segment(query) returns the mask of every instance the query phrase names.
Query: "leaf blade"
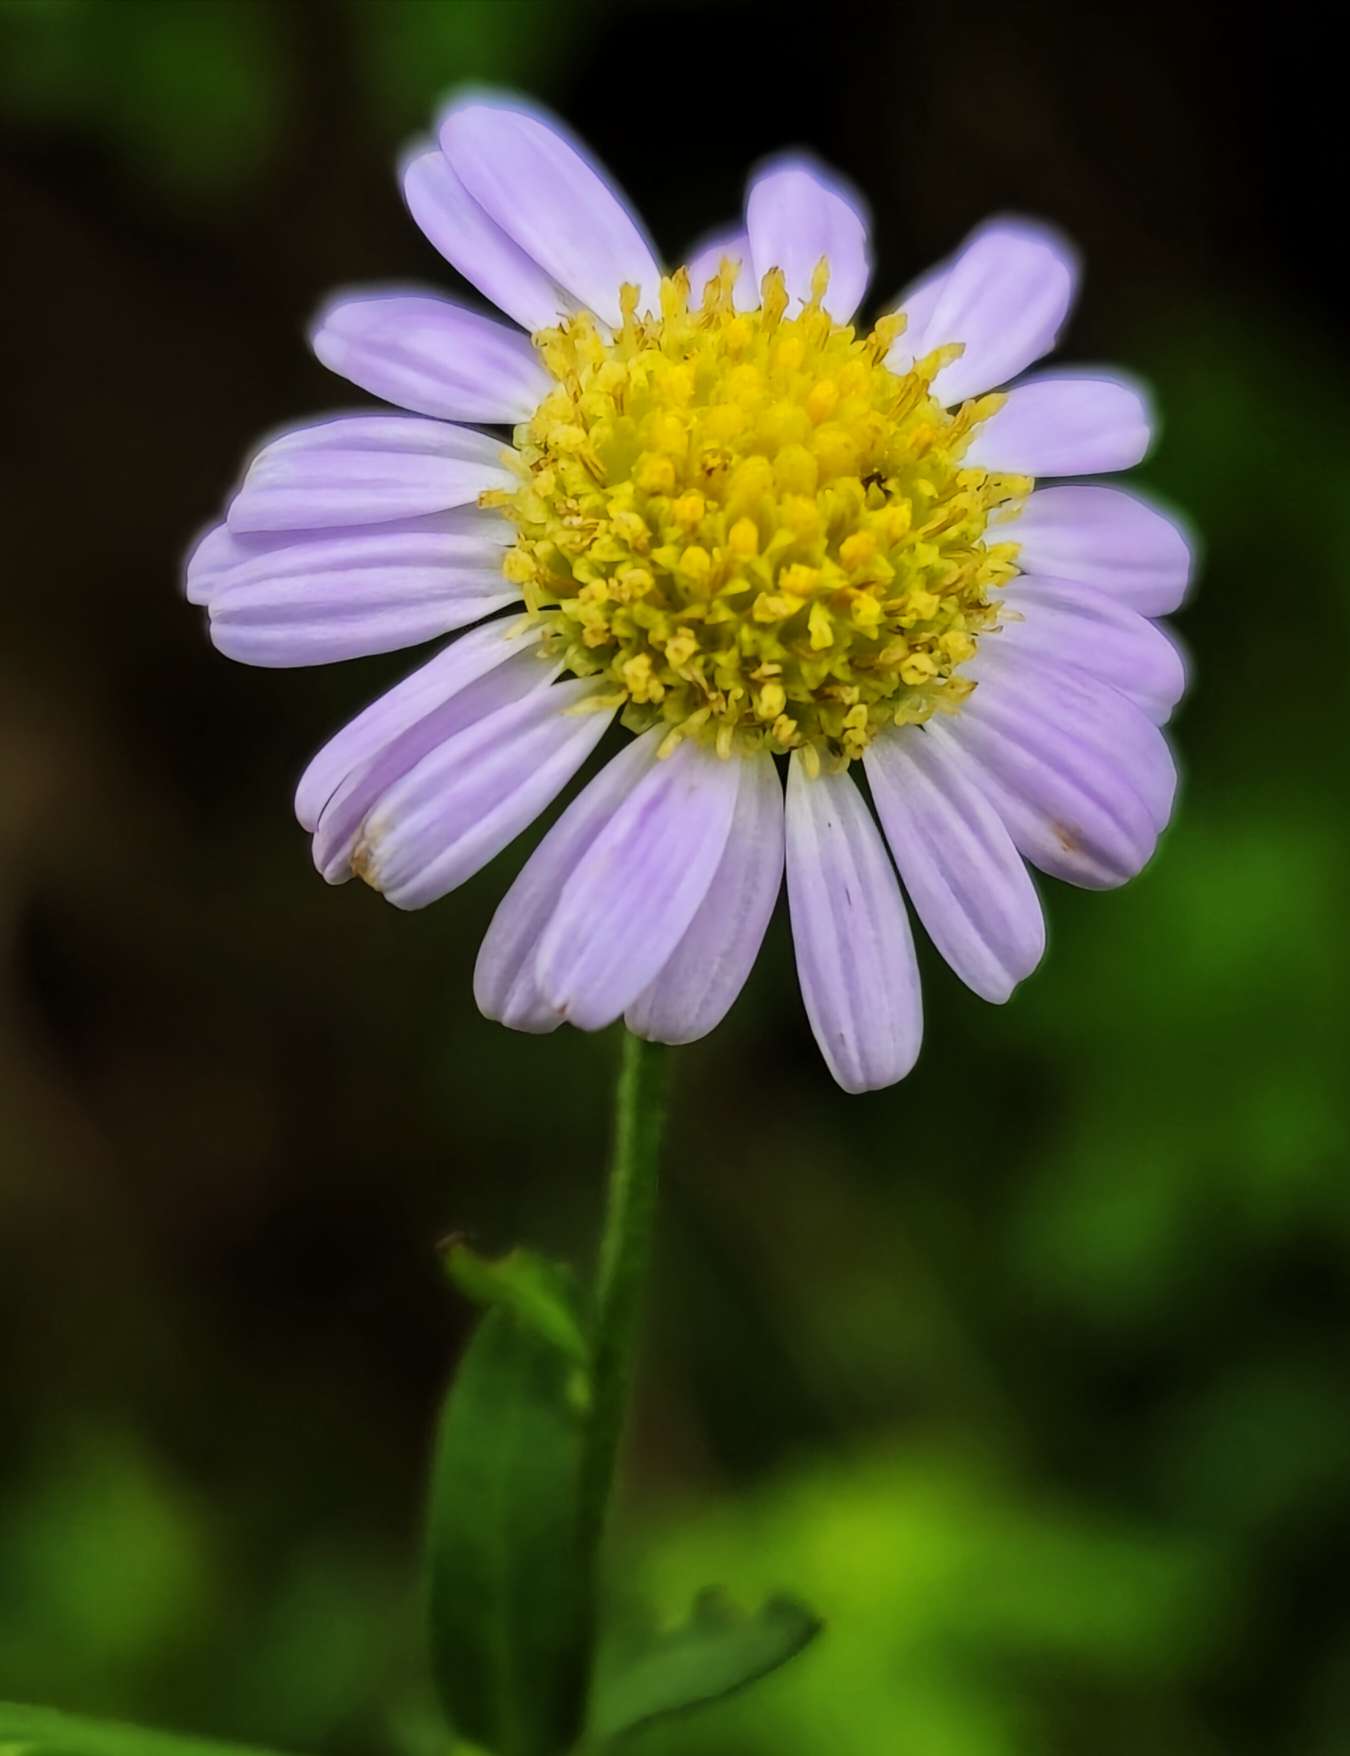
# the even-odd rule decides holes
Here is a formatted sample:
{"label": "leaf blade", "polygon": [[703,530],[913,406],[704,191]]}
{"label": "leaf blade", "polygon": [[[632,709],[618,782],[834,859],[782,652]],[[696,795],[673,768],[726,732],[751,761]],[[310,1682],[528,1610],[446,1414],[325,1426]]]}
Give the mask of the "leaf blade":
{"label": "leaf blade", "polygon": [[580,1554],[577,1517],[582,1428],[573,1381],[577,1374],[563,1353],[505,1308],[491,1309],[475,1333],[447,1398],[433,1472],[429,1526],[429,1602],[433,1671],[443,1707],[456,1734],[503,1756],[553,1756],[576,1740],[583,1716],[591,1646],[591,1584]]}
{"label": "leaf blade", "polygon": [[87,1718],[50,1708],[0,1701],[0,1756],[279,1756],[279,1753],[124,1723]]}
{"label": "leaf blade", "polygon": [[481,1306],[506,1308],[539,1337],[550,1342],[575,1365],[586,1366],[589,1350],[578,1311],[575,1284],[568,1269],[520,1246],[497,1258],[483,1257],[458,1238],[445,1246],[445,1267],[450,1280],[467,1297]]}
{"label": "leaf blade", "polygon": [[592,1734],[602,1741],[618,1740],[654,1722],[721,1701],[773,1673],[806,1649],[824,1627],[816,1614],[789,1596],[773,1597],[751,1615],[741,1610],[718,1590],[701,1593],[687,1621],[630,1646],[625,1653],[615,1655],[597,1677],[591,1720]]}

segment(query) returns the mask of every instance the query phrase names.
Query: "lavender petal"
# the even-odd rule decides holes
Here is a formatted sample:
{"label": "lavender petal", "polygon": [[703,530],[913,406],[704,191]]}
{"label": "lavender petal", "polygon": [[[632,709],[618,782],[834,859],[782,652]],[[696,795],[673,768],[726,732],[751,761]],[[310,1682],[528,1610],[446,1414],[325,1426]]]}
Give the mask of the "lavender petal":
{"label": "lavender petal", "polygon": [[415,416],[344,416],[286,433],[266,444],[253,459],[227,516],[233,534],[346,526],[419,516],[473,504],[484,489],[512,489],[518,482],[504,460],[510,454],[498,439],[463,428]]}
{"label": "lavender petal", "polygon": [[989,540],[1011,540],[1019,544],[1019,563],[1028,574],[1080,583],[1107,592],[1131,610],[1150,617],[1168,614],[1181,605],[1191,578],[1193,538],[1176,520],[1137,494],[1112,487],[1066,483],[1034,491],[1007,522],[991,525]]}
{"label": "lavender petal", "polygon": [[1118,693],[1080,673],[1049,667],[1024,655],[1004,655],[996,666],[986,660],[978,690],[954,718],[929,721],[928,732],[944,749],[953,745],[975,765],[979,784],[1000,815],[1020,852],[1042,871],[1084,888],[1113,889],[1138,873],[1154,853],[1162,809],[1163,762],[1171,766],[1164,739],[1139,710]]}
{"label": "lavender petal", "polygon": [[655,764],[664,729],[657,727],[628,743],[570,804],[539,845],[499,905],[481,945],[474,976],[474,997],[484,1015],[515,1029],[537,1034],[550,1032],[563,1022],[562,1014],[543,996],[536,978],[537,951],[542,934],[577,863],[644,773]]}
{"label": "lavender petal", "polygon": [[973,467],[1045,477],[1083,475],[1127,469],[1140,462],[1147,453],[1155,424],[1144,389],[1120,376],[1092,377],[1080,374],[1043,374],[1024,380],[1009,391],[1005,404],[976,430],[965,459]]}
{"label": "lavender petal", "polygon": [[1135,703],[1155,724],[1165,723],[1184,694],[1187,680],[1185,662],[1176,644],[1160,626],[1091,587],[1020,575],[1003,594],[1009,616],[997,638],[1012,650],[1023,651],[1082,670],[1113,686]]}
{"label": "lavender petal", "polygon": [[601,686],[593,680],[574,679],[536,689],[451,736],[388,789],[367,815],[352,861],[358,873],[401,909],[416,909],[438,899],[468,879],[521,832],[566,784],[602,736],[612,714],[601,711],[568,713],[598,695]]}
{"label": "lavender petal", "polygon": [[1001,1004],[1040,961],[1045,948],[1044,917],[1033,882],[1004,825],[955,752],[930,738],[923,727],[911,726],[884,733],[866,749],[864,762],[875,805],[906,891],[936,948],[958,976],[982,998]]}
{"label": "lavender petal", "polygon": [[658,312],[660,272],[649,243],[613,181],[557,119],[514,98],[490,98],[452,105],[439,124],[439,142],[456,176],[485,213],[555,282],[612,327],[620,325],[619,289],[626,282],[639,287],[639,309]]}
{"label": "lavender petal", "polygon": [[737,763],[724,760],[691,738],[642,775],[574,867],[540,940],[535,974],[541,991],[560,1013],[581,1029],[598,1029],[614,1021],[659,972],[677,946],[713,879],[730,831],[738,786]]}
{"label": "lavender petal", "polygon": [[553,280],[474,200],[439,148],[424,143],[404,160],[401,176],[404,198],[416,223],[440,254],[501,311],[532,333],[554,326],[575,304]]}
{"label": "lavender petal", "polygon": [[[495,622],[465,634],[374,700],[321,747],[302,774],[295,796],[295,813],[301,825],[312,833],[322,812],[344,781],[379,757],[386,748],[469,685],[507,661],[532,652],[540,631],[534,628],[509,628]],[[540,681],[545,677],[545,667],[536,659]]]}
{"label": "lavender petal", "polygon": [[786,870],[792,929],[802,995],[815,1039],[834,1078],[849,1093],[878,1089],[903,1079],[916,1061],[923,1033],[918,971],[908,920],[895,873],[859,789],[847,774],[808,775],[798,752],[790,760],[786,805]]}
{"label": "lavender petal", "polygon": [[821,257],[827,259],[831,275],[823,306],[836,321],[847,324],[860,304],[871,275],[871,258],[866,207],[857,191],[806,155],[787,155],[764,166],[753,178],[746,199],[746,229],[750,242],[756,287],[772,267],[783,271],[790,300],[806,303],[812,295],[812,276]]}
{"label": "lavender petal", "polygon": [[909,309],[910,324],[886,363],[897,370],[891,359],[920,358],[943,344],[961,343],[963,355],[936,375],[932,389],[940,401],[950,406],[1007,382],[1054,348],[1073,299],[1077,280],[1077,255],[1057,232],[1032,220],[1003,218],[988,222],[971,234],[946,271],[920,324]]}
{"label": "lavender petal", "polygon": [[735,813],[722,856],[706,895],[667,964],[628,1007],[625,1016],[629,1029],[644,1038],[673,1044],[691,1042],[708,1034],[721,1022],[744,986],[757,956],[782,883],[784,863],[784,793],[772,757],[762,754],[740,759]]}
{"label": "lavender petal", "polygon": [[443,420],[514,424],[527,419],[551,388],[552,382],[522,332],[442,299],[423,295],[372,292],[336,298],[323,308],[312,331],[311,346],[322,363],[361,388],[401,408]]}
{"label": "lavender petal", "polygon": [[983,640],[979,653],[966,669],[979,683],[974,698],[963,705],[959,718],[975,718],[1012,708],[1056,727],[1065,735],[1091,744],[1114,763],[1125,768],[1158,833],[1169,823],[1179,779],[1174,758],[1165,735],[1133,701],[1109,684],[1072,665],[1051,660],[998,637]]}

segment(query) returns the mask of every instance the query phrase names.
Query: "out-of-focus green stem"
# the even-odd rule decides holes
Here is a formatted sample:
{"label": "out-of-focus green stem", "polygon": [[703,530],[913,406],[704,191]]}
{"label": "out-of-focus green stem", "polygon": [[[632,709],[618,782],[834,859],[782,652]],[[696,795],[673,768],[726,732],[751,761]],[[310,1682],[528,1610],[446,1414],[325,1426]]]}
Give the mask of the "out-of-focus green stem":
{"label": "out-of-focus green stem", "polygon": [[599,1547],[611,1497],[634,1373],[645,1284],[649,1267],[658,1183],[658,1163],[666,1109],[669,1051],[625,1031],[616,1093],[613,1146],[606,1211],[600,1246],[593,1316],[592,1397],[581,1506],[584,1553],[592,1556]]}

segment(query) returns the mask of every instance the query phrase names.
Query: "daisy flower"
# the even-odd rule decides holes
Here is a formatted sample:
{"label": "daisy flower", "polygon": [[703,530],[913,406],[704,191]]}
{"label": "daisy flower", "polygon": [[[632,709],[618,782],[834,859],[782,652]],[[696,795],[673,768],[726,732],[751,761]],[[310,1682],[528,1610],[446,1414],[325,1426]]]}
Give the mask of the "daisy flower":
{"label": "daisy flower", "polygon": [[1055,232],[1027,220],[991,219],[866,328],[854,321],[869,280],[868,220],[857,193],[808,156],[769,161],[751,178],[742,222],[712,236],[667,275],[622,194],[564,126],[517,99],[478,94],[454,103],[402,169],[407,207],[434,246],[508,321],[423,293],[377,290],[338,297],[319,315],[311,342],[326,366],[403,412],[344,414],[282,433],[255,454],[226,515],[191,554],[186,583],[222,653],[255,666],[304,666],[412,647],[475,624],[361,713],[317,754],[299,782],[296,810],[329,883],[357,874],[403,909],[431,904],[483,867],[565,789],[616,716],[633,735],[554,823],[497,910],[478,957],[474,992],[484,1014],[526,1032],[625,1021],[641,1037],[685,1043],[713,1030],[746,982],[785,876],[804,1007],[831,1074],[850,1092],[885,1086],[907,1074],[921,1044],[921,994],[905,897],[958,977],[1000,1003],[1043,955],[1043,913],[1027,864],[1081,887],[1112,888],[1143,868],[1172,809],[1177,773],[1160,726],[1184,691],[1183,660],[1155,619],[1180,603],[1190,568],[1184,535],[1150,503],[1114,487],[1059,482],[1138,464],[1151,440],[1146,397],[1116,372],[1024,372],[1053,348],[1076,291],[1075,256]]}

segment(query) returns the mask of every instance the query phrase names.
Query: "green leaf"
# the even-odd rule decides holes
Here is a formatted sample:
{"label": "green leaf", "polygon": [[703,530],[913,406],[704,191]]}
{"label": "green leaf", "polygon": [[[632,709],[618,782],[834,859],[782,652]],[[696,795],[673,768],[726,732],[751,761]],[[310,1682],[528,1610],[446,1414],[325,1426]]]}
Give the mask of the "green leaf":
{"label": "green leaf", "polygon": [[575,1742],[582,1722],[592,1640],[590,1573],[580,1552],[578,1506],[583,1421],[575,1390],[576,1370],[561,1349],[506,1308],[489,1311],[470,1344],[446,1404],[434,1468],[429,1523],[430,1625],[434,1675],[444,1709],[456,1734],[501,1756],[557,1756]]}
{"label": "green leaf", "polygon": [[464,1295],[482,1306],[504,1308],[512,1312],[526,1328],[558,1349],[576,1365],[586,1366],[589,1352],[578,1312],[575,1282],[569,1269],[521,1247],[498,1259],[483,1258],[457,1238],[446,1246],[445,1259],[448,1276]]}
{"label": "green leaf", "polygon": [[801,1652],[819,1633],[823,1624],[811,1611],[788,1597],[773,1597],[755,1614],[743,1611],[718,1589],[701,1592],[687,1622],[615,1652],[598,1675],[591,1723],[594,1735],[603,1740],[617,1739],[657,1720],[721,1700],[775,1671]]}
{"label": "green leaf", "polygon": [[0,1756],[275,1756],[269,1752],[115,1722],[88,1719],[47,1708],[0,1702]]}

